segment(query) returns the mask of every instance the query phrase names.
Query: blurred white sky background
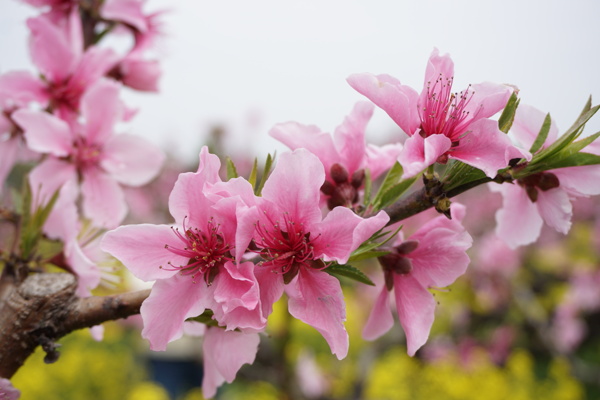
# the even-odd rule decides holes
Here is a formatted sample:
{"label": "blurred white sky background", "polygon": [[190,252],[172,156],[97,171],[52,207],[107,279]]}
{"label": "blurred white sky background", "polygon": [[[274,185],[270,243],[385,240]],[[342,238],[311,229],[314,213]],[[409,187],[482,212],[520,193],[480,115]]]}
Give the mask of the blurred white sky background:
{"label": "blurred white sky background", "polygon": [[[254,0],[211,1],[201,0],[147,0],[147,10],[172,9],[163,18],[168,35],[162,42],[160,55],[164,72],[160,94],[143,95],[128,92],[126,99],[129,105],[140,107],[139,113],[127,127],[128,131],[145,136],[188,159],[195,160],[204,135],[212,124],[222,123],[233,136],[232,152],[252,151],[262,157],[280,146],[266,134],[275,123],[292,120],[315,125],[332,132],[357,101],[365,99],[346,84],[345,77],[356,72],[389,73],[420,92],[427,60],[434,46],[451,55],[455,63],[455,90],[459,91],[469,83],[490,81],[515,84],[519,87],[522,100],[552,114],[564,131],[574,120],[590,94],[600,103],[600,2],[596,0],[505,0],[501,1],[449,0],[394,1],[372,0],[322,0],[318,1]],[[30,67],[26,46],[27,32],[24,21],[39,12],[15,0],[0,0],[0,72]],[[377,110],[368,132],[373,141],[379,142],[399,131],[384,112]],[[600,131],[600,115],[588,126],[586,132]]]}

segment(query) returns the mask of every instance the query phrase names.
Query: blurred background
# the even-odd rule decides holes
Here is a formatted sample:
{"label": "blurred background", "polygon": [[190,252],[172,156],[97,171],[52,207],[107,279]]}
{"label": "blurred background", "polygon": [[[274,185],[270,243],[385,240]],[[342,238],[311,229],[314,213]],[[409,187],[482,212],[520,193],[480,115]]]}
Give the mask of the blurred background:
{"label": "blurred background", "polygon": [[[451,54],[455,64],[455,91],[484,80],[518,85],[522,101],[552,114],[563,131],[573,122],[590,94],[600,99],[600,54],[598,50],[600,4],[596,1],[441,1],[282,1],[271,0],[210,2],[202,0],[147,0],[147,10],[169,10],[163,16],[165,34],[157,53],[163,69],[159,94],[125,93],[126,103],[140,111],[122,130],[142,135],[161,145],[171,155],[162,175],[148,187],[128,190],[129,201],[136,204],[128,222],[170,223],[166,202],[178,173],[196,169],[199,146],[208,142],[214,152],[233,157],[240,173],[257,157],[284,148],[266,135],[275,123],[293,120],[331,132],[361,97],[344,80],[355,72],[387,73],[420,91],[428,57],[434,47]],[[402,330],[398,324],[377,343],[362,342],[361,333],[375,295],[371,288],[344,280],[351,348],[348,359],[337,361],[318,332],[285,314],[285,304],[278,304],[253,366],[242,368],[234,384],[224,386],[217,395],[223,399],[456,399],[600,399],[600,204],[598,199],[580,199],[575,205],[574,223],[568,238],[546,230],[536,245],[513,252],[490,237],[500,198],[484,189],[458,199],[468,205],[466,225],[474,240],[469,271],[447,291],[434,291],[439,303],[431,339],[414,358],[407,357]],[[135,319],[107,324],[104,342],[95,342],[86,330],[62,339],[62,356],[57,364],[45,365],[40,351],[16,375],[12,383],[23,392],[22,399],[122,399],[133,400],[200,399],[201,359],[199,338],[174,343],[166,353],[151,353],[139,334],[140,321]],[[33,70],[29,60],[25,20],[39,12],[16,0],[2,0],[0,7],[0,73],[18,69]],[[379,144],[404,138],[401,131],[378,109],[367,131],[371,141]],[[381,279],[377,265],[361,265],[376,281]],[[600,117],[589,123],[586,133],[600,131]],[[406,223],[406,231],[414,230],[424,215]],[[120,290],[133,288],[125,275]]]}

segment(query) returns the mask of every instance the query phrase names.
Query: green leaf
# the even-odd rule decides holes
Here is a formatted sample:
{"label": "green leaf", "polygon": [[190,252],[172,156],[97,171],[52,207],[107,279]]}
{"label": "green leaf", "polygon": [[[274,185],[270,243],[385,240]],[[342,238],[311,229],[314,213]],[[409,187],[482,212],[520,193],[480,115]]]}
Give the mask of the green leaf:
{"label": "green leaf", "polygon": [[255,157],[252,169],[249,176],[248,181],[252,186],[253,187],[255,187],[257,178],[258,166],[258,159],[256,158]]}
{"label": "green leaf", "polygon": [[548,113],[545,118],[542,126],[534,142],[529,150],[531,154],[535,153],[542,147],[546,140],[550,129],[552,120],[550,114]]}
{"label": "green leaf", "polygon": [[198,322],[204,324],[208,326],[218,326],[218,322],[212,318],[214,314],[212,310],[205,310],[201,315],[194,317],[189,318],[185,321],[193,321]]}
{"label": "green leaf", "polygon": [[516,110],[520,102],[520,99],[518,99],[516,92],[513,92],[508,101],[498,121],[499,128],[502,132],[507,133],[510,129],[514,121],[515,113],[516,115]]}
{"label": "green leaf", "polygon": [[546,164],[548,168],[545,169],[555,169],[569,167],[578,166],[595,165],[600,164],[600,156],[588,153],[576,153],[566,157],[564,157],[555,162],[551,162]]}
{"label": "green leaf", "polygon": [[598,132],[594,134],[572,143],[567,149],[569,153],[573,154],[578,152],[593,142],[599,137],[600,137],[600,132]]}
{"label": "green leaf", "polygon": [[363,260],[375,258],[388,254],[389,254],[389,251],[379,251],[374,250],[370,251],[366,251],[351,257],[348,261],[349,262],[363,261]]}
{"label": "green leaf", "polygon": [[227,176],[227,180],[234,179],[232,178],[236,178],[239,176],[236,169],[235,165],[229,156],[226,158]]}
{"label": "green leaf", "polygon": [[365,168],[364,189],[363,202],[366,207],[370,204],[371,200],[372,181],[371,176],[370,170],[367,168],[366,170]]}
{"label": "green leaf", "polygon": [[385,193],[389,190],[399,182],[403,173],[403,169],[399,162],[396,162],[392,168],[388,172],[375,197],[372,202],[377,210],[381,208],[381,200]]}
{"label": "green leaf", "polygon": [[456,160],[452,166],[447,170],[443,180],[444,184],[444,191],[448,192],[457,187],[473,182],[477,182],[487,177],[483,171],[457,160]]}
{"label": "green leaf", "polygon": [[343,276],[357,281],[368,285],[375,286],[375,284],[371,281],[369,277],[365,275],[362,271],[350,265],[345,264],[341,265],[337,264],[334,264],[324,269],[324,271],[335,277]]}
{"label": "green leaf", "polygon": [[418,178],[418,174],[417,176],[403,180],[399,183],[395,185],[385,192],[381,197],[380,202],[376,206],[380,209],[385,207],[393,203],[399,199],[402,195],[407,190],[411,187]]}
{"label": "green leaf", "polygon": [[265,167],[264,167],[262,176],[258,187],[256,187],[255,192],[255,196],[260,196],[265,183],[267,179],[270,174],[273,163],[275,157],[275,153],[272,157],[269,153],[265,162]]}
{"label": "green leaf", "polygon": [[547,159],[552,158],[558,153],[566,148],[580,136],[583,131],[584,124],[599,110],[600,106],[596,106],[583,113],[573,125],[555,142],[545,149],[536,154],[530,164],[540,163]]}

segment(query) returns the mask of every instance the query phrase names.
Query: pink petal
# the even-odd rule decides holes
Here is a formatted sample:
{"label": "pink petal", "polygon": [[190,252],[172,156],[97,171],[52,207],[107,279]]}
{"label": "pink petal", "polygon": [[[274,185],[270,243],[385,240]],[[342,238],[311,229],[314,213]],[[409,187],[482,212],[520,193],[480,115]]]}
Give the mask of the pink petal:
{"label": "pink petal", "polygon": [[481,169],[488,177],[492,178],[496,176],[497,171],[508,166],[509,161],[513,158],[520,158],[527,157],[528,154],[519,150],[512,145],[507,135],[499,130],[497,122],[489,119],[482,119],[472,123],[469,127],[469,131],[461,138],[458,146],[452,148],[449,154],[449,158],[457,159],[476,168]]}
{"label": "pink petal", "polygon": [[375,216],[365,219],[357,215],[352,211],[345,207],[337,207],[328,213],[322,223],[314,227],[311,233],[319,238],[313,241],[315,258],[322,258],[326,261],[336,261],[342,264],[346,262],[352,252],[379,230],[389,221],[389,217],[385,212],[381,211]]}
{"label": "pink petal", "polygon": [[406,140],[402,151],[398,159],[404,170],[402,178],[404,179],[412,177],[416,175],[429,166],[435,163],[438,158],[451,148],[451,140],[447,137],[441,134],[434,134],[424,139],[420,134],[416,134]]}
{"label": "pink petal", "polygon": [[542,218],[535,203],[531,202],[524,189],[516,184],[504,184],[500,186],[496,184],[491,184],[490,188],[494,191],[500,191],[503,196],[503,208],[496,213],[496,234],[500,238],[513,249],[519,246],[526,245],[535,242],[539,236],[543,222]]}
{"label": "pink petal", "polygon": [[418,230],[408,239],[418,241],[418,248],[408,255],[414,267],[411,273],[424,287],[445,287],[453,283],[457,278],[465,273],[470,260],[465,251],[472,246],[472,238],[458,222],[449,220],[443,216],[439,216]]}
{"label": "pink petal", "polygon": [[445,78],[454,78],[454,64],[448,53],[440,56],[438,48],[434,48],[431,54],[427,64],[424,81],[423,90],[420,96],[422,97],[427,95],[427,86],[434,83],[441,75],[445,81]]}
{"label": "pink petal", "polygon": [[304,125],[294,122],[276,124],[269,132],[270,135],[284,144],[292,150],[300,148],[305,148],[318,157],[321,162],[323,163],[327,179],[330,179],[330,169],[333,164],[342,162],[341,158],[330,134],[321,132],[319,128],[313,125]]}
{"label": "pink petal", "polygon": [[125,23],[134,27],[139,31],[144,32],[148,28],[146,19],[142,11],[143,2],[140,0],[106,0],[103,4],[100,13],[104,18]]}
{"label": "pink petal", "polygon": [[600,194],[600,184],[590,184],[590,182],[600,182],[600,165],[591,165],[589,166],[568,167],[549,171],[558,177],[560,183],[560,187],[573,196],[590,196]]}
{"label": "pink petal", "polygon": [[300,268],[298,275],[285,287],[289,298],[288,307],[291,315],[312,326],[320,332],[328,343],[332,352],[340,360],[346,357],[349,345],[348,336],[343,323],[346,319],[344,299],[339,281],[327,273],[309,268]]}
{"label": "pink petal", "polygon": [[108,252],[120,261],[138,278],[144,281],[150,281],[158,279],[168,279],[179,272],[170,270],[170,264],[175,266],[186,265],[189,259],[169,251],[165,246],[176,248],[182,248],[182,241],[176,236],[171,227],[163,225],[140,224],[142,225],[133,225],[121,226],[105,234],[101,243],[102,250]]}
{"label": "pink petal", "polygon": [[239,369],[245,364],[251,364],[254,362],[260,340],[258,334],[254,333],[246,333],[231,331],[227,331],[217,328],[209,328],[206,332],[203,343],[204,365],[204,374],[202,386],[203,397],[208,399],[215,396],[217,388],[225,382],[232,383]]}
{"label": "pink petal", "polygon": [[114,125],[122,118],[123,108],[119,100],[119,93],[120,85],[113,81],[106,80],[102,80],[90,87],[81,99],[81,111],[86,121],[84,128],[84,134],[89,143],[93,143],[102,144],[112,136]]}
{"label": "pink petal", "polygon": [[397,79],[385,74],[375,76],[371,74],[363,73],[361,74],[353,74],[347,78],[347,82],[356,90],[368,98],[387,113],[400,127],[409,136],[414,134],[420,125],[420,120],[417,105],[419,95],[415,90],[407,86],[401,84]]}
{"label": "pink petal", "polygon": [[288,213],[291,220],[297,223],[304,223],[307,230],[311,228],[312,224],[321,220],[321,211],[319,206],[320,188],[324,181],[325,177],[323,165],[316,156],[305,149],[298,149],[291,153],[287,152],[282,154],[263,188],[262,197],[275,203],[283,212]]}
{"label": "pink petal", "polygon": [[54,194],[57,191],[66,183],[70,181],[77,182],[77,175],[75,167],[69,163],[49,156],[30,172],[29,176],[29,180],[35,205],[39,205],[46,204]]}
{"label": "pink petal", "polygon": [[81,192],[83,196],[83,209],[85,216],[91,219],[97,227],[115,228],[125,217],[128,210],[123,191],[117,182],[113,178],[96,168],[90,168],[82,171],[83,179],[81,188]]}
{"label": "pink petal", "polygon": [[132,135],[122,134],[111,137],[104,146],[104,156],[101,162],[102,168],[108,172],[116,181],[123,184],[133,186],[140,186],[145,184],[157,176],[165,160],[165,156],[163,152],[159,147],[148,141],[140,137]]}
{"label": "pink petal", "polygon": [[366,166],[370,171],[372,180],[376,179],[383,173],[389,170],[395,163],[398,159],[402,151],[403,147],[399,142],[395,144],[388,144],[380,147],[372,145],[368,145],[366,149]]}
{"label": "pink petal", "polygon": [[363,338],[371,341],[377,339],[386,333],[393,326],[394,322],[389,302],[389,293],[384,284],[380,293],[365,325],[362,332]]}
{"label": "pink petal", "polygon": [[165,351],[168,343],[181,337],[183,333],[184,320],[202,314],[206,308],[212,306],[211,294],[212,290],[202,281],[195,284],[189,276],[175,275],[170,278],[156,281],[149,296],[142,304],[140,311],[144,324],[141,336],[149,340],[151,350],[158,351]]}
{"label": "pink petal", "polygon": [[[95,47],[93,46],[86,50],[82,57],[80,62],[76,67],[67,85],[68,90],[78,95],[82,95],[84,93],[95,84],[117,64],[119,57],[112,49]],[[99,109],[105,109],[109,103],[108,100],[104,100]],[[115,103],[107,112],[113,112],[112,107],[121,106]],[[107,118],[112,119],[112,115],[108,113]],[[116,82],[105,80],[115,85]]]}
{"label": "pink petal", "polygon": [[66,122],[52,115],[45,112],[22,109],[13,113],[12,117],[17,124],[24,130],[24,134],[28,147],[36,152],[45,153],[49,153],[58,157],[65,157],[69,155],[73,152],[73,138],[71,129]]}
{"label": "pink petal", "polygon": [[216,277],[214,283],[214,300],[220,305],[213,310],[216,319],[220,326],[226,326],[226,330],[233,330],[239,328],[243,329],[248,328],[258,331],[264,329],[266,325],[266,318],[263,317],[259,302],[260,302],[260,294],[258,282],[254,274],[255,265],[251,262],[247,262],[236,265],[230,262],[227,262]]}
{"label": "pink petal", "polygon": [[414,356],[417,350],[425,344],[427,340],[434,320],[435,308],[436,303],[432,294],[425,288],[410,274],[402,275],[398,274],[394,274],[394,289],[397,309],[400,321],[406,335],[407,343],[407,352],[409,356]]}
{"label": "pink petal", "polygon": [[[529,150],[537,137],[546,116],[546,113],[526,104],[521,103],[517,108],[514,121],[512,126],[510,132],[521,146],[525,150]],[[558,129],[554,120],[552,120],[550,130],[544,145],[546,147],[555,141],[558,136]]]}
{"label": "pink petal", "polygon": [[72,240],[67,246],[66,253],[69,264],[77,276],[77,280],[78,284],[77,288],[76,295],[80,297],[87,297],[91,295],[91,290],[95,289],[99,284],[101,279],[101,273],[96,263],[89,259],[84,253],[76,240]]}
{"label": "pink petal", "polygon": [[27,25],[31,31],[30,48],[31,56],[34,63],[41,71],[44,76],[51,82],[60,82],[66,79],[74,69],[79,60],[77,55],[73,50],[66,34],[58,27],[52,23],[45,14],[38,17],[27,19]]}
{"label": "pink petal", "polygon": [[504,109],[514,89],[507,85],[488,82],[483,82],[483,83],[471,85],[469,92],[473,94],[469,102],[465,108],[465,111],[469,113],[473,121],[491,117],[500,111]]}
{"label": "pink petal", "polygon": [[120,65],[120,72],[122,76],[122,82],[127,86],[139,91],[158,92],[158,83],[161,73],[160,63],[155,60],[147,60],[135,58],[125,58]]}
{"label": "pink petal", "polygon": [[9,138],[8,140],[4,140],[1,138],[2,134],[0,134],[0,182],[3,182],[0,186],[0,192],[1,194],[5,179],[12,169],[16,161],[19,144],[20,139],[16,138]]}
{"label": "pink petal", "polygon": [[79,216],[76,202],[79,194],[78,187],[74,180],[70,180],[63,185],[60,191],[59,196],[43,227],[44,232],[51,238],[59,239],[65,243],[75,241],[80,229]]}
{"label": "pink petal", "polygon": [[13,387],[10,380],[0,377],[0,397],[4,400],[19,400],[21,392]]}
{"label": "pink petal", "polygon": [[49,96],[46,90],[46,85],[37,77],[27,71],[11,71],[0,76],[0,107],[7,108],[15,105],[20,106],[24,106],[31,102],[37,102],[45,106],[48,101]]}
{"label": "pink petal", "polygon": [[266,318],[273,312],[273,304],[280,299],[284,291],[284,283],[282,274],[274,272],[267,267],[258,265],[254,270],[255,275],[259,284],[260,292],[260,303],[262,311],[262,315]]}
{"label": "pink petal", "polygon": [[568,194],[559,187],[545,191],[539,190],[536,204],[542,218],[546,224],[552,227],[560,233],[567,234],[571,227],[572,207]]}
{"label": "pink petal", "polygon": [[197,227],[203,226],[209,220],[208,209],[213,202],[208,199],[205,190],[210,185],[220,181],[218,173],[220,166],[220,162],[218,157],[212,154],[208,153],[208,149],[205,145],[201,150],[199,167],[197,173],[184,173],[180,174],[169,197],[169,209],[172,215],[178,223],[182,223],[187,217],[190,224]]}
{"label": "pink petal", "polygon": [[374,108],[373,104],[368,102],[357,102],[350,114],[346,117],[341,125],[335,129],[334,135],[336,146],[341,157],[341,163],[347,170],[351,174],[363,167],[366,149],[365,138],[366,127],[373,114]]}

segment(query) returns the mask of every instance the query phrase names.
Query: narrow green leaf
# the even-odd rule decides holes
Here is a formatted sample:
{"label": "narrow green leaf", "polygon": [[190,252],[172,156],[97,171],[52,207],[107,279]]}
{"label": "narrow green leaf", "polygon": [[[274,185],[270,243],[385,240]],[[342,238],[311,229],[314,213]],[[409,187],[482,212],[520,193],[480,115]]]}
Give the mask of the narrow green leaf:
{"label": "narrow green leaf", "polygon": [[546,116],[542,126],[538,134],[529,151],[532,154],[536,153],[544,144],[548,136],[550,129],[552,120],[549,112]]}
{"label": "narrow green leaf", "polygon": [[227,180],[234,179],[232,178],[236,178],[239,176],[236,169],[235,165],[229,156],[226,158],[227,176]]}
{"label": "narrow green leaf", "polygon": [[406,179],[395,185],[385,192],[381,197],[380,201],[376,205],[377,208],[380,209],[385,207],[393,203],[399,199],[414,183],[417,180],[418,176]]}
{"label": "narrow green leaf", "polygon": [[214,327],[218,326],[218,322],[212,318],[214,314],[212,310],[206,310],[200,315],[195,317],[187,318],[186,321],[193,321],[198,322],[204,324],[208,326],[214,326]]}
{"label": "narrow green leaf", "polygon": [[252,169],[249,176],[248,181],[252,186],[254,188],[256,184],[258,168],[258,159],[256,158],[255,157]]}
{"label": "narrow green leaf", "polygon": [[399,182],[403,173],[403,169],[399,162],[396,162],[392,168],[388,172],[376,195],[372,202],[376,209],[381,209],[377,206],[381,203],[381,199],[385,193]]}
{"label": "narrow green leaf", "polygon": [[270,174],[273,163],[275,156],[275,155],[271,156],[269,153],[265,162],[265,166],[263,170],[263,172],[259,185],[255,190],[255,194],[256,196],[260,196],[265,183],[267,179]]}
{"label": "narrow green leaf", "polygon": [[499,128],[503,133],[508,133],[513,123],[517,108],[520,102],[520,99],[518,99],[516,92],[513,92],[508,101],[498,121]]}
{"label": "narrow green leaf", "polygon": [[600,106],[595,106],[588,111],[582,114],[569,130],[564,133],[560,138],[548,147],[536,154],[530,164],[534,164],[539,163],[547,159],[555,156],[559,152],[563,150],[578,138],[583,131],[584,124],[599,110]]}
{"label": "narrow green leaf", "polygon": [[371,281],[369,277],[365,275],[362,271],[350,265],[344,264],[345,265],[334,264],[324,269],[324,271],[336,277],[343,276],[357,281],[368,285],[375,286],[375,284]]}
{"label": "narrow green leaf", "polygon": [[371,197],[372,183],[371,174],[369,169],[365,169],[364,188],[363,202],[366,208],[371,202]]}
{"label": "narrow green leaf", "polygon": [[486,178],[485,173],[481,170],[459,161],[456,161],[452,166],[450,171],[447,172],[444,178],[444,190],[447,192],[457,187]]}
{"label": "narrow green leaf", "polygon": [[570,154],[574,154],[580,151],[593,142],[599,137],[600,137],[600,132],[598,132],[594,134],[572,143],[567,149]]}
{"label": "narrow green leaf", "polygon": [[581,152],[562,158],[555,162],[550,162],[546,164],[549,167],[546,169],[555,169],[569,167],[578,166],[595,165],[600,164],[600,156],[588,153]]}

